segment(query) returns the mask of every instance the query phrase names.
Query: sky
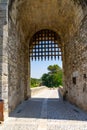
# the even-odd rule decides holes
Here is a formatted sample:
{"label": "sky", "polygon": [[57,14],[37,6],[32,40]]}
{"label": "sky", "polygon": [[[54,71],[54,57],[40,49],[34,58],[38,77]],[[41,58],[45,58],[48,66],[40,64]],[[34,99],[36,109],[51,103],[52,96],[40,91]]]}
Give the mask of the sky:
{"label": "sky", "polygon": [[43,74],[48,72],[47,69],[48,66],[51,65],[57,64],[58,65],[62,68],[62,62],[60,58],[59,60],[55,60],[43,61],[31,61],[31,77],[33,78],[37,78],[37,79],[41,78],[41,77]]}

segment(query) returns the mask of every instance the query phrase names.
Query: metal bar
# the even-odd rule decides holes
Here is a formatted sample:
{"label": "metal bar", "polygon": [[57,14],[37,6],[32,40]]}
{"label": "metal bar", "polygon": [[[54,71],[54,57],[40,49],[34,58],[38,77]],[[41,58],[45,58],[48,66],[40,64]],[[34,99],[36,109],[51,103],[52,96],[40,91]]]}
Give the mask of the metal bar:
{"label": "metal bar", "polygon": [[43,60],[43,41],[42,38],[43,40],[42,34],[41,32],[41,60]]}
{"label": "metal bar", "polygon": [[46,41],[45,40],[46,34],[44,32],[44,56],[45,54],[44,58],[46,61]]}
{"label": "metal bar", "polygon": [[39,55],[40,51],[39,50],[40,49],[39,46],[39,34],[38,36],[38,62],[40,60]]}
{"label": "metal bar", "polygon": [[[51,60],[52,60],[54,56],[55,61],[57,56],[58,58],[59,60],[59,58],[62,54],[62,50],[60,48],[62,47],[58,46],[57,41],[57,37],[56,33],[49,30],[43,30],[41,31],[40,31],[36,34],[34,36],[32,40],[32,43],[30,47],[29,45],[30,50],[29,48],[29,57],[33,58],[31,59],[34,60],[32,59],[38,60],[36,59],[40,60],[40,57],[42,61],[44,57],[44,59],[45,61],[48,56],[48,61],[51,56]],[[60,53],[61,51],[61,55]]]}
{"label": "metal bar", "polygon": [[35,62],[36,60],[36,34],[35,37],[35,47],[34,45],[35,53]]}
{"label": "metal bar", "polygon": [[[37,58],[39,56],[37,55],[36,55]],[[48,56],[52,56],[50,55],[45,55]],[[55,55],[58,56],[62,56],[60,55]],[[41,57],[43,55],[39,55]],[[45,56],[44,54],[43,56]],[[53,56],[55,56],[54,54]],[[34,55],[33,56],[34,58]],[[31,56],[30,55],[30,57],[31,57]]]}

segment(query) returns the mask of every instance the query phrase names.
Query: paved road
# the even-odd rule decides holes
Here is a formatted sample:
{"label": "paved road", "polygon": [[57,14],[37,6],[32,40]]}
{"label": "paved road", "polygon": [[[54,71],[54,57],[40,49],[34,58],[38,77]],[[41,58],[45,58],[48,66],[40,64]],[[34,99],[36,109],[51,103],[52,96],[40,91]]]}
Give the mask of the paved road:
{"label": "paved road", "polygon": [[70,104],[70,103],[62,101],[61,97],[60,99],[57,90],[44,90],[43,92],[39,93],[39,94],[34,96],[33,98],[23,102],[21,105],[19,105],[13,113],[12,112],[10,116],[5,122],[5,124],[0,126],[0,130],[87,130],[87,113],[82,111],[78,108],[73,105]]}

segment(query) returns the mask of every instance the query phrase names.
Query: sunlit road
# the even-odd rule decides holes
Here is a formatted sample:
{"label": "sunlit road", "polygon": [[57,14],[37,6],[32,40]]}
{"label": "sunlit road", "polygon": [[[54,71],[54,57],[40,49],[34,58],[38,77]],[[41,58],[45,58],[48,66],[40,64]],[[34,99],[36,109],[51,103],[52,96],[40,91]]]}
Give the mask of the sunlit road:
{"label": "sunlit road", "polygon": [[57,89],[53,90],[47,89],[37,95],[36,94],[33,98],[23,102],[21,105],[19,105],[13,113],[11,113],[10,117],[5,121],[4,125],[2,125],[0,126],[0,130],[87,130],[87,113],[82,111],[78,108],[65,101],[64,101],[60,98],[59,97]]}

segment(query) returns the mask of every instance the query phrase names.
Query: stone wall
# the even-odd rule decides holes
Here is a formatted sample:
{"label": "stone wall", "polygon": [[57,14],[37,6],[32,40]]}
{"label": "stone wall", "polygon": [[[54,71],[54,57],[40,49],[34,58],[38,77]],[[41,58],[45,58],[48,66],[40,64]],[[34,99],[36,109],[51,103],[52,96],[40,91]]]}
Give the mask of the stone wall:
{"label": "stone wall", "polygon": [[23,0],[19,1],[17,0],[13,0],[15,1],[10,0],[9,7],[10,8],[9,13],[12,20],[15,24],[15,26],[18,26],[18,28],[21,28],[21,32],[20,33],[22,32],[24,37],[28,40],[31,39],[34,34],[39,31],[43,29],[47,29],[55,31],[57,33],[58,33],[63,41],[67,41],[69,38],[70,37],[77,31],[81,21],[83,18],[85,14],[84,12],[86,11],[85,5],[84,8],[85,11],[83,11],[81,4],[79,4],[73,0],[45,0],[47,1],[41,0],[43,1],[39,0],[35,1],[36,0],[27,0],[29,1]]}
{"label": "stone wall", "polygon": [[[72,0],[54,0],[50,0],[43,1],[39,0],[35,1],[36,0],[28,0],[26,3],[26,0],[9,0],[9,4],[8,2],[7,4],[8,0],[0,0],[0,98],[4,99],[5,107],[5,111],[11,111],[20,103],[24,100],[30,97],[30,92],[29,88],[30,80],[29,82],[30,75],[30,71],[29,48],[29,42],[34,34],[42,29],[47,29],[55,31],[61,38],[61,44],[64,45],[63,61],[64,71],[64,87],[66,92],[67,90],[67,98],[74,103],[83,108],[87,111],[87,100],[86,102],[87,96],[87,61],[87,17],[85,17],[87,13],[87,4],[86,0],[82,4],[81,0],[77,0],[77,2]],[[78,33],[77,32],[76,34],[77,30],[79,30]]]}
{"label": "stone wall", "polygon": [[29,65],[28,62],[29,57],[28,56],[28,46],[25,45],[25,43],[22,43],[24,42],[20,40],[20,36],[19,38],[18,35],[16,28],[13,23],[13,22],[9,20],[9,35],[8,52],[8,70],[9,72],[8,79],[9,77],[8,82],[9,90],[8,94],[9,98],[8,96],[9,103],[8,101],[9,107],[9,111],[11,111],[20,103],[24,100],[28,98],[30,95],[29,91],[28,76],[29,78],[28,65]]}
{"label": "stone wall", "polygon": [[[7,52],[8,36],[8,13],[7,8],[8,10],[8,5],[7,0],[2,1],[4,0],[0,1],[0,98],[4,100],[4,107],[5,113],[8,113],[8,56]],[[6,114],[5,115],[6,117]]]}
{"label": "stone wall", "polygon": [[[9,87],[9,105],[10,111],[14,109],[16,105],[20,103],[22,100],[27,98],[28,97],[26,96],[31,94],[27,94],[29,87],[27,87],[29,83],[28,77],[30,77],[29,72],[30,74],[30,64],[28,55],[29,51],[28,44],[29,46],[29,42],[34,34],[42,29],[50,29],[56,32],[61,38],[61,44],[65,46],[64,51],[63,59],[64,71],[64,84],[65,92],[67,89],[68,93],[67,99],[73,99],[72,102],[82,105],[83,97],[80,102],[81,95],[81,91],[83,82],[83,78],[81,81],[81,76],[84,72],[83,71],[85,67],[83,66],[81,57],[83,53],[81,48],[83,48],[83,44],[84,42],[80,39],[84,39],[86,38],[82,38],[86,32],[84,32],[85,28],[81,24],[82,19],[83,19],[87,12],[87,7],[86,2],[82,2],[79,0],[76,1],[72,0],[54,0],[50,0],[43,1],[39,0],[35,1],[36,0],[28,0],[27,2],[24,0],[19,1],[17,0],[13,0],[15,1],[10,0],[9,5],[9,20],[10,18],[9,25],[9,49],[8,47],[9,53],[8,51],[9,57],[9,62],[8,60],[9,66],[8,65],[9,71],[9,81],[8,79]],[[77,35],[76,33],[79,28],[80,28],[80,30]],[[76,85],[72,83],[76,80]],[[86,65],[87,60],[84,60]],[[73,38],[75,40],[72,40],[72,36]]]}
{"label": "stone wall", "polygon": [[67,96],[68,99],[73,103],[77,105],[85,110],[87,110],[87,15],[83,20],[80,29],[76,35],[75,33],[75,36],[71,40],[68,45],[65,46],[64,59],[64,77],[65,87],[65,91],[68,91]]}
{"label": "stone wall", "polygon": [[49,89],[49,88],[45,86],[41,86],[39,87],[31,88],[31,96],[33,97],[35,95],[41,93],[39,92],[43,92],[43,90],[45,90]]}

